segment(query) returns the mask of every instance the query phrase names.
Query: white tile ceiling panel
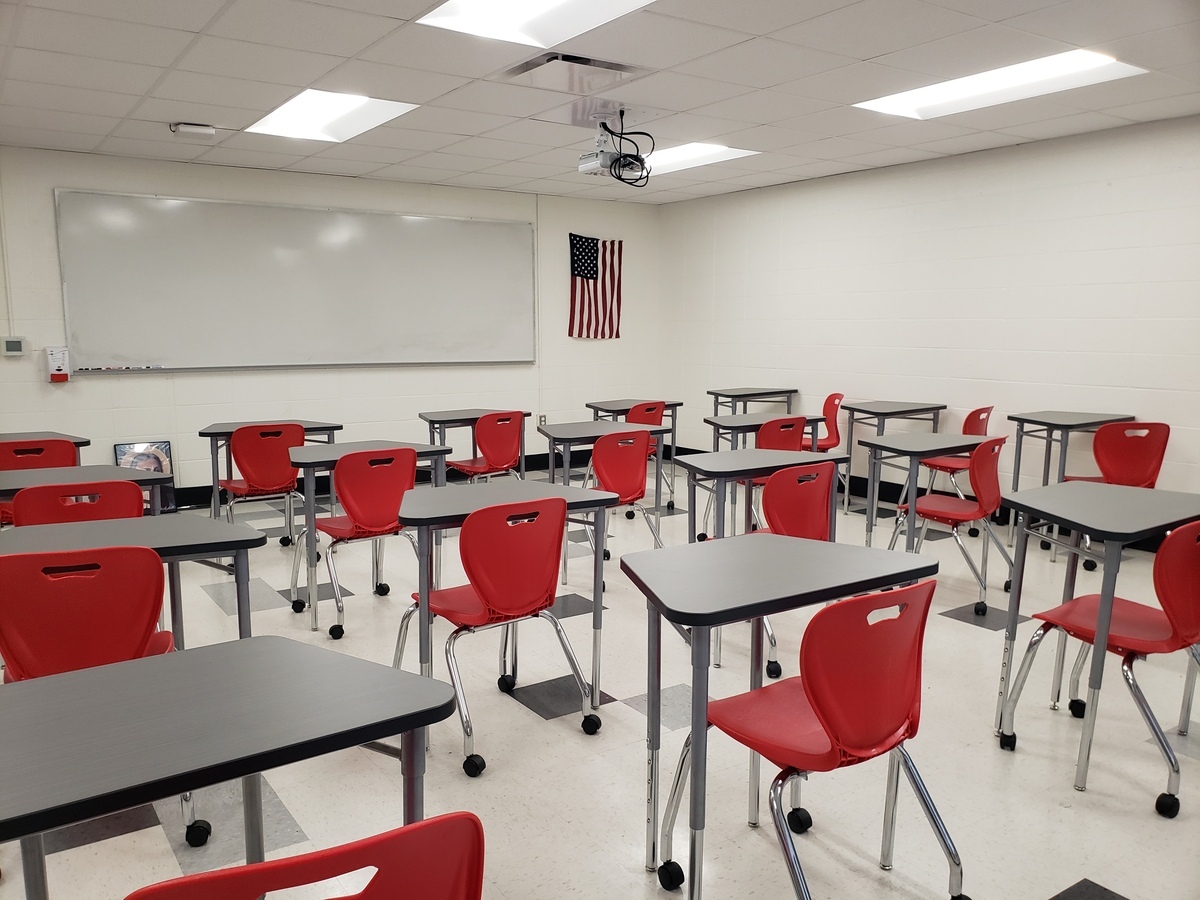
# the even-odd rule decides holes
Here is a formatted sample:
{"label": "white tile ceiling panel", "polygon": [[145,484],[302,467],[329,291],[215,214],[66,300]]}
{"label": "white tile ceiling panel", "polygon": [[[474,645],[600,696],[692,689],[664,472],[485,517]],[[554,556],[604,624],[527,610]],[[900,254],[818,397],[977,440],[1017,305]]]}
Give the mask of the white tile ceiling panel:
{"label": "white tile ceiling panel", "polygon": [[295,95],[298,91],[294,87],[185,71],[172,71],[166,75],[153,91],[151,96],[161,98],[261,110],[265,113],[280,105]]}
{"label": "white tile ceiling panel", "polygon": [[96,148],[96,152],[116,156],[163,159],[186,161],[193,160],[211,148],[193,143],[157,140],[139,140],[111,137],[103,140]]}
{"label": "white tile ceiling panel", "polygon": [[16,21],[16,15],[18,7],[11,4],[5,3],[0,5],[0,41],[6,46],[11,43],[13,27]]}
{"label": "white tile ceiling panel", "polygon": [[860,163],[853,163],[843,160],[841,161],[822,161],[805,164],[781,171],[793,176],[798,180],[817,178],[866,170],[870,166]]}
{"label": "white tile ceiling panel", "polygon": [[479,171],[490,167],[494,161],[482,157],[458,155],[452,152],[453,145],[445,151],[439,151],[423,154],[407,161],[409,165],[416,167],[422,166],[446,171],[461,172]]}
{"label": "white tile ceiling panel", "polygon": [[344,61],[341,57],[300,51],[202,35],[178,62],[177,69],[251,80],[296,86],[306,86]]}
{"label": "white tile ceiling panel", "polygon": [[90,152],[103,140],[102,136],[82,133],[57,131],[0,124],[0,144],[7,145],[48,149]]}
{"label": "white tile ceiling panel", "polygon": [[333,145],[312,155],[307,159],[323,159],[374,164],[376,168],[416,156],[425,151],[419,150],[399,150],[395,148],[354,144],[345,142]]}
{"label": "white tile ceiling panel", "polygon": [[218,131],[213,138],[183,133],[171,133],[168,123],[129,118],[123,121],[112,131],[110,138],[120,138],[132,141],[198,145],[201,149],[213,147],[234,132]]}
{"label": "white tile ceiling panel", "polygon": [[132,114],[137,118],[165,123],[176,122],[186,122],[208,124],[220,129],[240,130],[252,124],[262,116],[262,110],[250,110],[173,100],[151,98],[141,102]]}
{"label": "white tile ceiling panel", "polygon": [[680,143],[693,142],[712,142],[712,139],[741,128],[742,124],[737,121],[715,117],[699,115],[694,113],[679,113],[655,121],[653,125],[653,134],[658,138],[670,139]]}
{"label": "white tile ceiling panel", "polygon": [[918,0],[863,0],[857,3],[777,32],[773,36],[779,39],[863,60],[915,46],[984,25],[982,20]]}
{"label": "white tile ceiling panel", "polygon": [[441,107],[525,118],[561,105],[571,100],[571,95],[515,85],[483,81],[476,81],[452,91],[438,98],[433,105]]}
{"label": "white tile ceiling panel", "polygon": [[604,98],[676,111],[688,111],[704,105],[751,92],[746,87],[664,71],[618,87],[604,94]]}
{"label": "white tile ceiling panel", "polygon": [[859,0],[805,0],[801,3],[794,0],[758,0],[737,5],[735,14],[731,15],[730,0],[657,0],[652,9],[654,13],[725,27],[735,23],[738,30],[758,35],[770,33],[854,3]]}
{"label": "white tile ceiling panel", "polygon": [[831,137],[862,133],[876,127],[885,127],[897,123],[897,117],[850,106],[837,106],[822,111],[779,122],[777,126],[813,134]]}
{"label": "white tile ceiling panel", "polygon": [[26,0],[29,6],[86,14],[125,21],[193,32],[200,32],[229,0],[101,0]]}
{"label": "white tile ceiling panel", "polygon": [[434,131],[449,135],[472,136],[493,130],[516,120],[514,116],[506,116],[427,105],[410,112],[401,117],[393,127],[418,130]]}
{"label": "white tile ceiling panel", "polygon": [[847,157],[847,161],[860,163],[874,167],[883,167],[903,164],[937,158],[940,154],[930,151],[911,148],[890,148],[888,149]]}
{"label": "white tile ceiling panel", "polygon": [[507,189],[526,182],[530,179],[479,172],[475,172],[456,176],[446,179],[444,183],[454,185],[500,189]]}
{"label": "white tile ceiling panel", "polygon": [[770,124],[831,108],[832,104],[794,94],[764,90],[696,108],[692,114],[733,120],[749,124]]}
{"label": "white tile ceiling panel", "polygon": [[1148,121],[1200,114],[1200,94],[1191,94],[1109,109],[1110,114],[1136,121]]}
{"label": "white tile ceiling panel", "polygon": [[964,127],[943,122],[937,119],[924,121],[914,120],[906,120],[896,124],[870,130],[861,136],[870,141],[896,146],[910,146],[972,134],[971,130]]}
{"label": "white tile ceiling panel", "polygon": [[317,81],[313,86],[322,90],[362,95],[374,98],[420,104],[425,103],[468,83],[470,79],[463,77],[423,71],[361,60],[350,60]]}
{"label": "white tile ceiling panel", "polygon": [[1098,44],[1090,49],[1111,55],[1124,62],[1145,68],[1170,72],[1171,67],[1200,62],[1200,21],[1182,24],[1171,28]]}
{"label": "white tile ceiling panel", "polygon": [[413,166],[405,163],[386,167],[371,173],[369,177],[375,179],[425,183],[436,183],[446,178],[461,174],[453,170],[444,170]]}
{"label": "white tile ceiling panel", "polygon": [[485,137],[471,137],[448,146],[444,150],[449,153],[483,158],[490,166],[497,162],[521,159],[540,152],[541,148],[537,145],[497,140]]}
{"label": "white tile ceiling panel", "polygon": [[1162,29],[1200,19],[1200,4],[1192,0],[1159,0],[1136,2],[1125,0],[1070,0],[1064,3],[1010,19],[1005,23],[1015,28],[1085,47],[1098,43]]}
{"label": "white tile ceiling panel", "polygon": [[410,22],[362,53],[361,59],[473,78],[480,78],[519,63],[538,54],[536,48],[500,41],[486,39]]}
{"label": "white tile ceiling panel", "polygon": [[941,122],[979,130],[997,131],[1003,128],[1063,116],[1074,115],[1082,110],[1062,102],[1070,92],[1061,92],[1047,97],[1033,98],[941,117]]}
{"label": "white tile ceiling panel", "polygon": [[213,35],[239,39],[274,46],[351,57],[397,28],[401,24],[395,19],[335,9],[297,0],[239,0],[219,18],[208,32]]}
{"label": "white tile ceiling panel", "polygon": [[1073,45],[999,25],[987,25],[982,27],[876,58],[875,63],[935,76],[941,79],[952,79],[1076,49]]}
{"label": "white tile ceiling panel", "polygon": [[518,191],[554,195],[569,196],[586,189],[586,186],[561,181],[543,180],[536,180],[522,183],[512,189]]}
{"label": "white tile ceiling panel", "polygon": [[265,134],[242,132],[236,132],[223,139],[220,146],[229,149],[244,150],[258,153],[284,155],[296,158],[302,158],[329,148],[333,143],[313,140],[305,140]]}
{"label": "white tile ceiling panel", "polygon": [[523,161],[565,167],[577,171],[580,150],[571,148],[559,148],[546,151],[528,157]]}
{"label": "white tile ceiling panel", "polygon": [[1030,140],[1038,140],[1077,134],[1122,126],[1130,124],[1130,120],[1093,112],[1087,112],[1072,116],[1017,126],[1005,130],[1004,133]]}
{"label": "white tile ceiling panel", "polygon": [[676,67],[676,71],[697,76],[722,80],[758,88],[766,88],[814,74],[849,65],[858,60],[768,38],[756,38]]}
{"label": "white tile ceiling panel", "polygon": [[860,63],[801,79],[777,86],[776,90],[840,104],[853,104],[898,92],[924,86],[939,80],[930,76],[867,62]]}
{"label": "white tile ceiling panel", "polygon": [[187,32],[36,8],[26,8],[13,39],[14,46],[76,54],[82,56],[160,66],[170,65],[195,36]]}
{"label": "white tile ceiling panel", "polygon": [[[439,149],[462,139],[462,135],[441,133],[407,129],[382,125],[337,146],[344,147],[360,145],[378,148],[426,152]],[[398,154],[396,159],[407,158],[402,154]],[[403,121],[410,113],[398,121]]]}
{"label": "white tile ceiling panel", "polygon": [[352,177],[365,175],[382,168],[381,163],[352,160],[327,158],[318,156],[312,156],[286,167],[290,171],[296,171]]}
{"label": "white tile ceiling panel", "polygon": [[0,104],[50,110],[118,117],[125,117],[140,100],[138,96],[54,85],[17,81],[10,78],[5,80],[0,91]]}
{"label": "white tile ceiling panel", "polygon": [[740,149],[760,151],[772,151],[794,146],[812,138],[792,130],[763,125],[723,134],[720,139],[719,143]]}
{"label": "white tile ceiling panel", "polygon": [[293,155],[274,153],[265,153],[248,150],[222,147],[214,147],[199,156],[198,161],[208,164],[253,168],[281,169],[300,161],[301,157]]}
{"label": "white tile ceiling panel", "polygon": [[1062,92],[1062,102],[1087,110],[1095,110],[1199,92],[1200,86],[1154,72],[1131,77],[1104,85],[1095,85]]}
{"label": "white tile ceiling panel", "polygon": [[537,114],[534,118],[540,121],[580,127],[593,131],[601,119],[618,125],[623,111],[626,128],[643,128],[647,125],[669,115],[670,111],[641,104],[635,104],[603,97],[592,96],[577,98],[570,103]]}
{"label": "white tile ceiling panel", "polygon": [[541,179],[570,173],[567,168],[538,163],[532,163],[522,160],[502,163],[483,170],[487,173],[523,178],[527,180],[534,179]]}
{"label": "white tile ceiling panel", "polygon": [[320,5],[407,20],[419,17],[438,3],[427,0],[308,0]]}
{"label": "white tile ceiling panel", "polygon": [[1067,0],[927,0],[929,3],[991,21],[1000,22],[1028,13],[1058,5]]}
{"label": "white tile ceiling panel", "polygon": [[970,153],[1024,142],[1026,140],[1014,135],[983,131],[975,132],[959,137],[931,141],[927,143],[915,145],[917,149],[921,149],[948,155]]}
{"label": "white tile ceiling panel", "polygon": [[75,132],[86,135],[108,135],[119,122],[119,118],[60,111],[0,105],[0,125],[52,131]]}
{"label": "white tile ceiling panel", "polygon": [[75,56],[69,54],[29,49],[15,48],[9,54],[6,76],[14,79],[129,94],[143,94],[163,75],[165,68]]}
{"label": "white tile ceiling panel", "polygon": [[582,140],[594,137],[595,129],[542,121],[537,119],[523,119],[487,132],[486,136],[500,140],[539,144],[539,148],[573,145]]}
{"label": "white tile ceiling panel", "polygon": [[846,138],[833,137],[796,145],[785,151],[790,155],[804,156],[820,160],[832,160],[852,157],[871,152],[877,152],[895,149],[880,143]]}
{"label": "white tile ceiling panel", "polygon": [[736,29],[736,16],[731,17],[725,29],[658,15],[651,11],[642,10],[620,18],[561,44],[556,47],[566,53],[630,65],[665,69],[750,39],[751,35]]}

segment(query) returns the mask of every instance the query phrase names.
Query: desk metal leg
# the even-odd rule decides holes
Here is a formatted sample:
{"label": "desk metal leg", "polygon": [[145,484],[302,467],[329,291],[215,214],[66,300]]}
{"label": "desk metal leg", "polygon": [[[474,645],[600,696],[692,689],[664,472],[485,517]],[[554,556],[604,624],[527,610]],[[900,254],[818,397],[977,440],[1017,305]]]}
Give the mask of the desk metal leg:
{"label": "desk metal leg", "polygon": [[526,474],[526,453],[525,430],[524,425],[522,425],[520,436],[519,459],[519,477],[524,481]]}
{"label": "desk metal leg", "polygon": [[[1018,422],[1015,440],[1013,473],[1012,484],[1012,492],[1017,492],[1020,487],[1020,473],[1022,453],[1022,447],[1025,434],[1025,422]],[[1015,529],[1014,524],[1016,516],[1011,511],[1008,532],[1008,546],[1012,547]]]}
{"label": "desk metal leg", "polygon": [[[691,786],[689,802],[690,842],[689,848],[688,887],[688,900],[701,900],[703,884],[702,874],[703,864],[705,815],[707,737],[707,704],[709,681],[709,664],[710,628],[706,626],[694,626],[691,647],[692,670],[691,719],[692,752],[691,757]],[[754,630],[761,635],[761,623]]]}
{"label": "desk metal leg", "polygon": [[647,711],[646,842],[645,868],[652,872],[657,870],[657,855],[659,757],[661,738],[661,618],[656,608],[647,600],[647,652]]}
{"label": "desk metal leg", "polygon": [[676,473],[677,439],[677,410],[673,408],[670,410],[671,426],[671,446],[672,450],[671,461],[671,469],[669,477],[670,492],[673,498],[674,496]]}
{"label": "desk metal leg", "polygon": [[[718,478],[713,481],[716,500],[714,506],[715,513],[714,534],[715,539],[725,538],[725,502],[728,485],[728,480],[724,478]],[[721,627],[711,629],[713,643],[712,652],[712,665],[720,668],[722,664],[721,633]],[[693,645],[699,640],[704,640],[707,647],[709,629],[705,629],[706,635],[702,638],[697,636],[696,630],[693,628]],[[706,658],[705,676],[707,679],[707,660]],[[733,494],[736,496],[736,484]]]}
{"label": "desk metal leg", "polygon": [[401,766],[403,785],[403,823],[406,825],[423,819],[423,778],[426,767],[425,753],[421,750],[426,744],[426,736],[427,728],[423,727],[401,733]]}
{"label": "desk metal leg", "polygon": [[[1059,448],[1057,483],[1061,483],[1065,480],[1066,474],[1066,464],[1070,430],[1067,428],[1060,429]],[[1057,537],[1061,534],[1061,530],[1057,524],[1052,527],[1053,536]],[[1052,562],[1057,560],[1057,544],[1052,545]]]}
{"label": "desk metal leg", "polygon": [[[760,689],[763,683],[764,629],[764,618],[753,618],[750,623],[751,632],[750,661],[750,690]],[[760,808],[760,782],[761,756],[752,750],[749,753],[748,778],[748,824],[752,827],[758,827]]]}
{"label": "desk metal leg", "polygon": [[304,468],[304,497],[305,551],[307,566],[307,589],[306,597],[310,612],[310,630],[315,632],[319,629],[318,614],[318,603],[317,572],[318,554],[317,545],[318,537],[315,525],[315,469],[310,466]]}
{"label": "desk metal leg", "polygon": [[265,861],[264,831],[262,805],[262,777],[259,772],[242,778],[243,806],[245,833],[246,859],[247,864]]}
{"label": "desk metal leg", "polygon": [[432,677],[431,617],[429,603],[431,588],[431,530],[429,526],[420,526],[417,533],[418,551],[418,622],[420,673],[425,677]]}
{"label": "desk metal leg", "polygon": [[[433,585],[440,585],[442,577],[442,532],[440,528],[433,533],[434,576]],[[433,475],[435,488],[446,487],[446,456],[438,456],[434,462]]]}
{"label": "desk metal leg", "polygon": [[234,567],[236,602],[238,617],[239,639],[252,637],[250,598],[248,549],[238,549],[234,555]]}
{"label": "desk metal leg", "polygon": [[220,489],[218,484],[220,479],[218,438],[210,437],[211,470],[212,478],[212,495],[210,501],[210,509],[212,518],[216,519],[220,518]]}
{"label": "desk metal leg", "polygon": [[[907,490],[908,513],[906,518],[905,551],[911,553],[915,551],[917,530],[916,525],[917,514],[916,509],[920,460],[916,457],[910,457]],[[987,536],[984,537],[985,544],[984,549],[986,554],[986,546]],[[986,565],[986,555],[984,559]]]}
{"label": "desk metal leg", "polygon": [[1029,535],[1027,530],[1028,516],[1024,511],[1016,514],[1016,542],[1013,554],[1013,567],[1003,650],[994,723],[995,732],[1004,740],[1003,735],[1013,733],[1011,720],[1005,721],[1004,712],[1007,701],[1013,661]]}
{"label": "desk metal leg", "polygon": [[1120,564],[1122,545],[1116,541],[1105,541],[1104,548],[1103,576],[1092,657],[1089,676],[1087,702],[1077,762],[1075,782],[1075,789],[1083,792],[1086,788],[1091,746],[1094,732],[1106,653],[1103,648],[1107,647],[1116,582]]}
{"label": "desk metal leg", "polygon": [[868,448],[868,458],[866,516],[865,547],[871,547],[872,541],[873,524],[875,517],[880,469],[878,451],[874,448]]}
{"label": "desk metal leg", "polygon": [[556,442],[551,438],[548,442],[548,479],[551,484],[555,483],[556,477]]}
{"label": "desk metal leg", "polygon": [[22,837],[20,843],[22,866],[26,900],[49,900],[48,883],[46,869],[44,843],[43,835],[39,833]]}
{"label": "desk metal leg", "polygon": [[696,542],[696,527],[697,523],[696,500],[697,483],[695,474],[689,471],[687,477],[687,539],[688,543],[692,543]]}
{"label": "desk metal leg", "polygon": [[656,510],[661,510],[663,502],[662,498],[663,482],[664,441],[661,435],[656,441],[655,472],[655,504]]}
{"label": "desk metal leg", "polygon": [[850,490],[853,462],[855,413],[849,411],[847,425],[847,450],[848,458],[846,466],[846,488],[843,500],[843,514],[848,514],[850,506]]}
{"label": "desk metal leg", "polygon": [[596,710],[600,709],[601,700],[600,685],[603,606],[603,566],[606,538],[606,508],[600,507],[594,511],[594,532],[593,615],[592,683],[591,692],[591,709]]}
{"label": "desk metal leg", "polygon": [[168,577],[170,610],[171,616],[171,627],[175,650],[181,650],[185,649],[183,622],[182,597],[180,570],[180,565],[178,561],[169,561],[166,563]]}

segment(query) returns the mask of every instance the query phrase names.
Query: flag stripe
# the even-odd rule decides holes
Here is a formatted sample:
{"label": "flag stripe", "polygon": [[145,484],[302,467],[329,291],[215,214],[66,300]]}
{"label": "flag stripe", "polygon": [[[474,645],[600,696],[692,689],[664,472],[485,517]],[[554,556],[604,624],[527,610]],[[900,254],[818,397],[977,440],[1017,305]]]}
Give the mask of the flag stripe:
{"label": "flag stripe", "polygon": [[572,234],[570,240],[572,274],[571,279],[568,336],[590,339],[609,339],[620,337],[621,285],[623,242],[600,240]]}

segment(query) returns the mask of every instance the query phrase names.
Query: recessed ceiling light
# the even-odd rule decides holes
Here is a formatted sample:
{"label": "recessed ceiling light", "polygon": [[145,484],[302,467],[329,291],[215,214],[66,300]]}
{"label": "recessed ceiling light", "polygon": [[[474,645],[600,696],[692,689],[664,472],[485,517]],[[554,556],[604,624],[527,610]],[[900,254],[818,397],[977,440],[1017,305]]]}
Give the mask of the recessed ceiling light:
{"label": "recessed ceiling light", "polygon": [[702,143],[690,143],[670,148],[655,151],[647,157],[647,162],[650,166],[652,175],[661,175],[689,168],[720,162],[751,155],[757,155],[759,151],[730,148],[722,145]]}
{"label": "recessed ceiling light", "polygon": [[417,21],[417,23],[479,36],[543,48],[548,48],[648,5],[653,0],[449,0]]}
{"label": "recessed ceiling light", "polygon": [[308,89],[244,130],[248,132],[322,141],[342,142],[417,108],[415,104],[375,99],[363,96]]}
{"label": "recessed ceiling light", "polygon": [[1038,96],[1145,73],[1147,70],[1123,63],[1102,54],[1084,50],[1074,50],[856,104],[860,108],[922,120]]}

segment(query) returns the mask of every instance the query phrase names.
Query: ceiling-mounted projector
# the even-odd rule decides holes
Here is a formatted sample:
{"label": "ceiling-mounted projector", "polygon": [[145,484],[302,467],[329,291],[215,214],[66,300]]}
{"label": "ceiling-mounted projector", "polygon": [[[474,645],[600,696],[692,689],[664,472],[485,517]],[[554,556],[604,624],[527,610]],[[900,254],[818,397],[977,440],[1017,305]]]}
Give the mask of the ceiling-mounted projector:
{"label": "ceiling-mounted projector", "polygon": [[[635,187],[642,187],[648,183],[651,168],[645,159],[654,149],[654,139],[649,133],[640,131],[625,131],[623,125],[624,109],[619,112],[618,129],[614,130],[605,120],[599,120],[596,138],[596,149],[580,155],[578,171],[582,174],[608,176]],[[641,147],[633,136],[643,137],[649,140],[650,146],[643,155]]]}

